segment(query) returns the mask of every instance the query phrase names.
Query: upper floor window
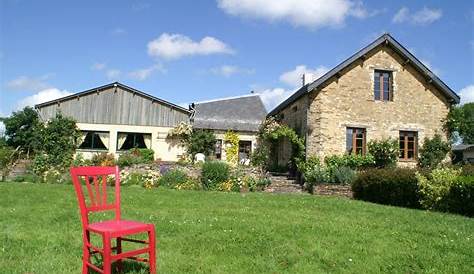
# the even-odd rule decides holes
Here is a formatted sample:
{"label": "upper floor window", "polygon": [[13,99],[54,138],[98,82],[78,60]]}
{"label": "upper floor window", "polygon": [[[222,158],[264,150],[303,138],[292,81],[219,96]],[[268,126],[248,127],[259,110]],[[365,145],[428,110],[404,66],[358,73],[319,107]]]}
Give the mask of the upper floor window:
{"label": "upper floor window", "polygon": [[346,131],[346,152],[349,154],[357,154],[364,155],[366,151],[366,130],[363,128],[347,128]]}
{"label": "upper floor window", "polygon": [[106,150],[108,149],[109,141],[109,134],[108,132],[88,131],[82,131],[82,142],[79,147],[79,149],[87,149],[102,150]]}
{"label": "upper floor window", "polygon": [[374,99],[376,100],[387,101],[391,101],[393,100],[393,96],[392,91],[393,91],[392,84],[392,71],[375,70],[374,75]]}
{"label": "upper floor window", "polygon": [[415,160],[416,158],[417,144],[417,132],[411,131],[400,131],[399,138],[399,151],[400,153],[399,158],[402,160]]}

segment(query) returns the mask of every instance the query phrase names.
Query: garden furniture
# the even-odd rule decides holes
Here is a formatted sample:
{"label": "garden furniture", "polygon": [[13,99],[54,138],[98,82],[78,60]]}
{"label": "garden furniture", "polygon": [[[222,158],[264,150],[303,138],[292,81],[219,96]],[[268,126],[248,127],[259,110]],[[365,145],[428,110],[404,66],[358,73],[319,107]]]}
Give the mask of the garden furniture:
{"label": "garden furniture", "polygon": [[[79,204],[82,223],[83,239],[83,259],[82,274],[88,273],[89,268],[101,273],[110,274],[113,262],[117,261],[119,273],[121,270],[121,263],[122,259],[132,259],[137,261],[148,262],[150,273],[156,273],[155,248],[155,229],[154,225],[140,222],[121,219],[120,204],[120,182],[119,169],[116,165],[115,167],[72,167],[70,171]],[[90,223],[89,215],[94,213],[111,210],[115,212],[115,218],[111,220]],[[127,251],[122,250],[122,241],[145,244],[146,246],[139,249]],[[91,233],[98,234],[102,239],[102,248],[92,245],[91,240]],[[91,255],[101,254],[103,260],[102,269],[95,265],[91,261]],[[139,240],[125,237],[127,236],[140,233],[147,233],[149,240]],[[115,187],[113,195],[107,195],[107,181],[112,179]],[[116,246],[112,248],[112,240],[116,238]],[[148,258],[138,257],[142,254],[148,254]]]}

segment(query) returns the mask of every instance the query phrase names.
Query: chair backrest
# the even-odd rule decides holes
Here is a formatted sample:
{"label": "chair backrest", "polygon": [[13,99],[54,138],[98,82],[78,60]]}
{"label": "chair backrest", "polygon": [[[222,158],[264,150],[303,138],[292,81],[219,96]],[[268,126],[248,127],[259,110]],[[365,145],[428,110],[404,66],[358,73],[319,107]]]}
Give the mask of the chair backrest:
{"label": "chair backrest", "polygon": [[[120,180],[119,169],[116,165],[115,167],[71,167],[70,172],[79,203],[80,210],[83,229],[89,224],[89,213],[110,210],[115,210],[115,219],[120,221]],[[114,197],[107,197],[107,182],[109,176],[113,176],[114,185],[115,185]],[[109,198],[114,198],[113,201],[109,201]],[[84,189],[87,191],[85,196]]]}

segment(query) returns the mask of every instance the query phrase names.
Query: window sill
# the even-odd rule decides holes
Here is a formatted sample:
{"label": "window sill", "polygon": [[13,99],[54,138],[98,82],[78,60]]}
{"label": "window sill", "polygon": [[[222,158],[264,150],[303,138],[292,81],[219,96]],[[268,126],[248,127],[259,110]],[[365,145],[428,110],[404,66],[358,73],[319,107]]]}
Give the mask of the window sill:
{"label": "window sill", "polygon": [[409,163],[415,163],[418,161],[415,159],[398,159],[398,162]]}
{"label": "window sill", "polygon": [[110,150],[106,149],[83,149],[80,148],[76,149],[76,151],[81,152],[107,152]]}

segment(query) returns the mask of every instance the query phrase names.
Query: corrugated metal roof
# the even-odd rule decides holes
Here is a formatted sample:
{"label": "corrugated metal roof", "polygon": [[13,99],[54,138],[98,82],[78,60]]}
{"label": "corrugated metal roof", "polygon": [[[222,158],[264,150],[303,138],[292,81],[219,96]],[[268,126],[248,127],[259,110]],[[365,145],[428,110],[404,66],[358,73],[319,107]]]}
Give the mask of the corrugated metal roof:
{"label": "corrugated metal roof", "polygon": [[194,120],[193,124],[194,128],[220,130],[227,130],[242,131],[257,132],[261,123],[265,118],[267,113],[259,95],[254,95],[252,96],[245,96],[234,98],[221,99],[199,103],[195,103],[194,110]]}

